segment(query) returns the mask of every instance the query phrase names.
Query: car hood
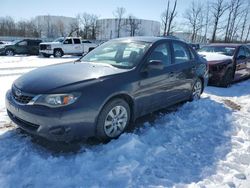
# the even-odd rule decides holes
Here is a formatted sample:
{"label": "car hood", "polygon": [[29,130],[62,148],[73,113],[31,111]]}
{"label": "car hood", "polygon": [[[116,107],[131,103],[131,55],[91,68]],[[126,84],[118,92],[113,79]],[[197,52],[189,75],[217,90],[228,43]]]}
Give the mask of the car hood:
{"label": "car hood", "polygon": [[5,48],[6,44],[0,44],[0,49],[3,48]]}
{"label": "car hood", "polygon": [[71,85],[77,83],[86,82],[92,80],[96,80],[103,77],[129,71],[128,69],[119,69],[114,67],[110,65],[97,63],[77,62],[72,62],[68,63],[60,64],[48,66],[36,69],[25,74],[19,78],[14,82],[14,86],[25,92],[33,94],[45,94],[50,92],[55,89]]}
{"label": "car hood", "polygon": [[227,56],[223,54],[211,52],[199,52],[198,54],[200,55],[208,61],[208,64],[216,64],[222,62],[224,62],[226,60],[232,60],[233,57],[231,56]]}

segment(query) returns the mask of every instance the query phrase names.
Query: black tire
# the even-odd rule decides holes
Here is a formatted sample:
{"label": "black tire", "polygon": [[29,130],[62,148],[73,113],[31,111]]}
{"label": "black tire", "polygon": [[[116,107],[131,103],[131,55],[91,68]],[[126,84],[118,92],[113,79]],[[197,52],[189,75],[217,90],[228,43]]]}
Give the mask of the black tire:
{"label": "black tire", "polygon": [[58,58],[63,56],[63,51],[60,49],[55,49],[53,55],[55,58]]}
{"label": "black tire", "polygon": [[94,49],[96,49],[94,47],[90,47],[88,51],[89,52],[93,50]]}
{"label": "black tire", "polygon": [[200,99],[201,93],[202,95],[203,87],[204,87],[203,84],[202,80],[199,78],[197,78],[197,79],[193,85],[192,90],[192,94],[190,100],[191,101]]}
{"label": "black tire", "polygon": [[230,87],[233,81],[234,76],[234,72],[233,69],[229,68],[229,70],[228,68],[224,75],[221,81],[220,86],[225,87]]}
{"label": "black tire", "polygon": [[[131,112],[130,108],[128,104],[125,100],[118,98],[110,101],[104,106],[99,115],[97,120],[96,131],[96,137],[102,141],[108,141],[114,138],[116,138],[120,136],[127,128],[129,124],[130,120],[130,112]],[[107,134],[104,127],[105,127],[105,122],[108,118],[108,114],[117,106],[122,106],[125,110],[126,108],[127,116],[127,120],[123,130],[117,135],[113,136],[107,135]],[[118,127],[117,125],[116,130],[118,130],[117,127]],[[113,123],[112,122],[112,125],[113,127]],[[113,122],[113,118],[112,121]]]}
{"label": "black tire", "polygon": [[8,56],[14,56],[15,54],[14,50],[12,49],[6,49],[5,51],[5,55]]}

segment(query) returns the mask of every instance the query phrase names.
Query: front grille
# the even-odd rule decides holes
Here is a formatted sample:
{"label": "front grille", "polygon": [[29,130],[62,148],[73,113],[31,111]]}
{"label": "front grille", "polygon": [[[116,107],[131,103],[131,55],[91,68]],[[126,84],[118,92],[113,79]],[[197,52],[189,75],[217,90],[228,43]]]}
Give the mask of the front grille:
{"label": "front grille", "polygon": [[27,129],[31,131],[36,131],[40,126],[26,121],[19,118],[14,115],[9,111],[7,111],[8,114],[11,119],[17,124],[21,127],[24,127],[22,128]]}
{"label": "front grille", "polygon": [[12,94],[14,99],[19,103],[23,104],[27,104],[32,100],[34,96],[30,95],[22,94],[21,91],[14,87],[12,89]]}
{"label": "front grille", "polygon": [[40,50],[46,50],[47,49],[47,45],[41,44],[40,46]]}

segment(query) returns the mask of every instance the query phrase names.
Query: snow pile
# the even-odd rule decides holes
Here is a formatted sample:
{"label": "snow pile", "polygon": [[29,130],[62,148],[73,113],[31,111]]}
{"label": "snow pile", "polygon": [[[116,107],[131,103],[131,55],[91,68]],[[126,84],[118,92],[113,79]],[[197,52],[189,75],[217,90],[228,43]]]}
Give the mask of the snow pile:
{"label": "snow pile", "polygon": [[[250,81],[246,81],[225,89],[221,88],[208,87],[203,95],[201,100],[193,102],[188,102],[183,105],[175,112],[158,116],[153,123],[145,122],[143,126],[130,133],[125,133],[121,137],[106,144],[92,145],[82,145],[80,150],[76,153],[51,153],[45,148],[33,142],[30,137],[20,133],[13,127],[6,127],[9,121],[4,110],[4,104],[0,102],[0,187],[126,187],[222,187],[236,187],[249,188],[250,182]],[[4,94],[16,76],[0,77],[1,82],[0,99],[4,99]],[[232,102],[225,104],[225,99]]]}

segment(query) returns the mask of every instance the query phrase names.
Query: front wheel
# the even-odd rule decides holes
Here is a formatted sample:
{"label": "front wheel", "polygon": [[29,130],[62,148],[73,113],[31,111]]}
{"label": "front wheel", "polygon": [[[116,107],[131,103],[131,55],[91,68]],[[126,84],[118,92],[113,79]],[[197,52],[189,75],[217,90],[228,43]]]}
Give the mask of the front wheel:
{"label": "front wheel", "polygon": [[229,68],[225,73],[221,81],[221,84],[219,84],[223,87],[230,87],[233,81],[234,76],[234,72],[233,69]]}
{"label": "front wheel", "polygon": [[127,127],[130,121],[130,108],[127,102],[122,99],[114,99],[106,104],[99,115],[97,123],[97,136],[99,139],[104,141],[119,137],[125,130]]}
{"label": "front wheel", "polygon": [[62,57],[63,55],[63,54],[62,50],[58,49],[54,50],[54,55],[53,53],[54,57],[59,58],[57,57]]}
{"label": "front wheel", "polygon": [[15,54],[13,50],[12,49],[8,49],[5,51],[5,55],[8,56],[14,56]]}
{"label": "front wheel", "polygon": [[202,93],[203,85],[201,79],[198,78],[194,84],[193,86],[191,100],[196,100],[200,99],[200,97]]}

